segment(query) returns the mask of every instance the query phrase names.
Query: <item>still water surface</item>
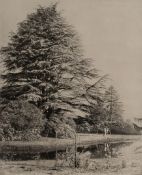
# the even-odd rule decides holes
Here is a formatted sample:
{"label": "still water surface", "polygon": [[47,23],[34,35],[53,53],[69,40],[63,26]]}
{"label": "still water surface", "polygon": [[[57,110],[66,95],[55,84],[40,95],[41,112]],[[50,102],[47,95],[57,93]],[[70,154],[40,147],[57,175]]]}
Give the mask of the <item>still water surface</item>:
{"label": "still water surface", "polygon": [[69,146],[63,149],[57,149],[53,151],[46,152],[42,152],[42,150],[40,150],[37,152],[26,152],[22,151],[14,152],[10,152],[0,153],[0,160],[11,161],[18,161],[37,160],[63,160],[63,158],[66,162],[69,159],[74,159],[74,155],[75,156],[83,159],[87,157],[91,159],[95,159],[112,158],[117,158],[119,155],[119,150],[123,147],[124,147],[128,146],[132,144],[132,142],[123,142],[119,143],[107,143],[95,145],[90,145],[78,146],[75,152],[75,146]]}

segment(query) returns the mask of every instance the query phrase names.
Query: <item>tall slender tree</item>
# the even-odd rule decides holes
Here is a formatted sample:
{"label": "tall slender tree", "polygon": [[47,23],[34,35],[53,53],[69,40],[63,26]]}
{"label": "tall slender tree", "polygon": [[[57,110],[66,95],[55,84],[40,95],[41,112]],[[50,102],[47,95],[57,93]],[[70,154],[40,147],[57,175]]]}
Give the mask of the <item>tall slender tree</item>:
{"label": "tall slender tree", "polygon": [[109,127],[112,128],[113,125],[120,125],[123,121],[122,115],[123,111],[122,103],[121,103],[118,95],[117,92],[113,86],[110,86],[106,91],[104,95],[104,106],[106,110],[107,114],[106,119],[106,121]]}

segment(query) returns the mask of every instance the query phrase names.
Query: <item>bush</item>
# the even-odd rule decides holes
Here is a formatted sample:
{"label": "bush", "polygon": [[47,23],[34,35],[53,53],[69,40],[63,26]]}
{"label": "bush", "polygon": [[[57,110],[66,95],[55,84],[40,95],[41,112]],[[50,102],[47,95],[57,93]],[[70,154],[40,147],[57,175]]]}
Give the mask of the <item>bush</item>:
{"label": "bush", "polygon": [[0,129],[1,127],[0,135],[1,141],[3,137],[4,139],[5,140],[35,140],[38,138],[39,138],[41,130],[42,130],[44,122],[42,113],[41,112],[36,106],[26,101],[18,100],[14,100],[16,101],[12,101],[4,106],[3,107],[0,112]]}
{"label": "bush", "polygon": [[137,135],[142,134],[140,132],[135,129],[132,123],[128,123],[127,121],[125,122],[123,122],[122,125],[115,125],[117,126],[113,125],[111,130],[113,134],[117,134],[132,135]]}
{"label": "bush", "polygon": [[62,120],[56,117],[51,117],[53,118],[48,119],[46,123],[45,128],[42,134],[45,137],[51,137],[66,138],[74,138],[75,133],[75,129],[70,126],[70,125],[65,122],[65,120]]}

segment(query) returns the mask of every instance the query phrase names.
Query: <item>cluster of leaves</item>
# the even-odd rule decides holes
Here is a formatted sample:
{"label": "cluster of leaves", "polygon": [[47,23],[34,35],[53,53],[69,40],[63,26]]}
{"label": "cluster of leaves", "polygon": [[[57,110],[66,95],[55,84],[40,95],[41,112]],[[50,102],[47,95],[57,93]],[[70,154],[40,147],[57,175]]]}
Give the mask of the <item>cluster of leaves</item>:
{"label": "cluster of leaves", "polygon": [[35,106],[34,105],[29,103],[26,101],[14,100],[16,101],[12,101],[7,104],[5,104],[1,105],[0,116],[0,128],[1,128],[0,132],[1,140],[34,140],[38,138],[39,137],[44,125],[43,115],[39,109]]}
{"label": "cluster of leaves", "polygon": [[76,126],[72,119],[71,120],[67,119],[69,120],[66,119],[66,121],[63,117],[62,119],[55,117],[50,118],[52,119],[48,119],[44,129],[42,133],[42,136],[47,137],[51,137],[66,138],[74,138],[75,134],[75,128]]}

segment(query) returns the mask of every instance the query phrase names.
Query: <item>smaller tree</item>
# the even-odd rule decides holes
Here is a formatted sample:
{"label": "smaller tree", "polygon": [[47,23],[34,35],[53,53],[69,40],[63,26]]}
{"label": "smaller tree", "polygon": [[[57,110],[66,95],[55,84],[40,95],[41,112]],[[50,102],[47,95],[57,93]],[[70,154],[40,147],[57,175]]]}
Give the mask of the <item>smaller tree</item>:
{"label": "smaller tree", "polygon": [[99,131],[99,133],[102,132],[100,133],[104,132],[104,129],[106,125],[106,121],[107,111],[106,111],[104,107],[103,109],[103,103],[99,105],[96,105],[92,111],[92,113],[89,118],[89,122],[92,126],[92,132],[98,133]]}
{"label": "smaller tree", "polygon": [[90,82],[92,83],[87,87],[85,96],[87,101],[88,101],[89,105],[88,107],[89,109],[90,114],[89,117],[86,118],[87,123],[89,123],[90,127],[90,132],[103,132],[103,128],[105,127],[106,114],[106,110],[104,106],[104,95],[106,87],[105,85],[109,77],[107,76],[109,75],[100,76],[102,77],[98,76],[95,78],[93,78],[94,76],[92,73],[91,77],[94,82]]}
{"label": "smaller tree", "polygon": [[1,110],[0,113],[0,124],[1,132],[0,130],[1,137],[5,140],[34,140],[39,138],[40,136],[41,129],[43,128],[44,123],[43,116],[40,110],[35,106],[26,101],[16,100],[17,101],[12,101],[7,104],[3,105]]}
{"label": "smaller tree", "polygon": [[111,129],[116,126],[121,125],[123,122],[122,114],[123,112],[122,104],[119,99],[119,97],[117,93],[117,92],[113,86],[111,86],[105,91],[104,98],[104,107],[106,110],[107,115],[106,116],[106,125]]}

